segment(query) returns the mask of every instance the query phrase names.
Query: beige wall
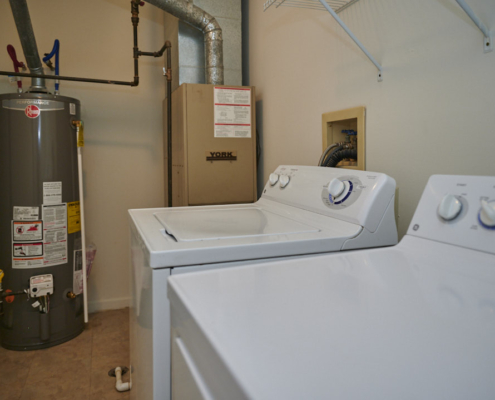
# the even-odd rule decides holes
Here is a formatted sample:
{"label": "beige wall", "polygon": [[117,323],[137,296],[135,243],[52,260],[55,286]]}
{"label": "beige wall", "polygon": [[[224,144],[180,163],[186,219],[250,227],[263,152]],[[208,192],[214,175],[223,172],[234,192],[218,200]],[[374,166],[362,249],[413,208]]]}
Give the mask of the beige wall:
{"label": "beige wall", "polygon": [[[280,164],[316,165],[321,153],[321,113],[363,105],[367,107],[367,169],[386,173],[395,178],[400,189],[400,234],[404,235],[428,178],[431,174],[464,174],[495,175],[495,51],[484,55],[482,48],[482,34],[453,0],[361,0],[339,15],[384,67],[383,82],[377,82],[377,71],[327,12],[279,7],[263,12],[263,0],[250,0],[249,5],[249,56],[250,84],[256,86],[259,128],[263,136],[264,180]],[[495,31],[495,6],[492,0],[471,0],[467,1],[488,27]]]}
{"label": "beige wall", "polygon": [[[147,58],[140,61],[141,82],[138,88],[61,82],[61,94],[79,99],[82,104],[82,114],[85,124],[84,167],[87,237],[98,246],[97,257],[89,283],[89,300],[91,310],[128,306],[128,232],[127,209],[163,206],[162,101],[166,93],[162,69],[163,61]],[[113,0],[28,0],[40,54],[51,51],[54,38],[61,40],[61,75],[120,80],[129,80],[133,77],[132,30],[129,1]],[[164,43],[163,12],[148,4],[140,10],[140,47],[148,52],[158,50]],[[8,0],[0,0],[0,70],[13,70],[5,48],[9,43],[14,45],[20,60],[24,59],[12,16]],[[14,92],[16,87],[8,82],[6,77],[0,77],[0,93]],[[25,87],[30,82],[26,78]]]}
{"label": "beige wall", "polygon": [[[474,174],[495,174],[493,155],[495,148],[495,52],[483,55],[481,34],[452,0],[400,0],[361,0],[340,15],[385,68],[383,83],[376,82],[376,70],[327,13],[279,7],[263,13],[263,0],[250,0],[249,5],[249,56],[250,84],[257,86],[257,113],[263,138],[264,180],[279,163],[315,165],[321,153],[321,113],[361,105],[367,106],[367,169],[388,173],[396,179],[400,188],[400,233],[404,234],[429,175],[436,173]],[[163,200],[162,101],[165,96],[161,60],[143,59],[140,64],[141,85],[137,88],[131,88],[62,82],[61,94],[81,99],[86,129],[84,164],[88,238],[98,245],[98,255],[89,284],[89,298],[92,310],[127,305],[128,289],[128,260],[127,209],[162,206]],[[128,1],[114,0],[28,0],[40,53],[49,52],[55,38],[61,39],[61,74],[124,80],[132,78],[132,36]],[[145,51],[159,49],[164,41],[163,13],[148,4],[141,11],[140,44]],[[7,0],[0,0],[0,70],[12,70],[5,48],[10,42],[24,59]],[[495,30],[495,9],[492,0],[470,0],[471,5],[488,26]],[[15,92],[15,86],[0,76],[0,93]]]}

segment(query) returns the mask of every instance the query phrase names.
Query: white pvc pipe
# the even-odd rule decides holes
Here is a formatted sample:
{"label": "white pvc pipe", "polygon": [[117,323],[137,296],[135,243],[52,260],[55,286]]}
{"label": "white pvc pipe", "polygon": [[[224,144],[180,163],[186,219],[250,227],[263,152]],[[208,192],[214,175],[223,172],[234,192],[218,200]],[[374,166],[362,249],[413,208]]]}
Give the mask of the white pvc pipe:
{"label": "white pvc pipe", "polygon": [[116,380],[116,390],[120,392],[122,392],[127,391],[131,389],[131,383],[129,382],[122,382],[122,372],[121,367],[117,367],[115,370]]}
{"label": "white pvc pipe", "polygon": [[482,32],[486,38],[490,38],[490,33],[486,26],[483,23],[476,15],[472,10],[468,4],[463,0],[456,0],[456,1],[459,5],[466,13]]}
{"label": "white pvc pipe", "polygon": [[334,18],[344,30],[356,44],[365,54],[369,59],[376,67],[381,74],[382,71],[382,67],[374,58],[362,44],[352,32],[339,17],[335,11],[329,6],[325,0],[319,0],[320,2]]}
{"label": "white pvc pipe", "polygon": [[[82,164],[82,147],[78,146],[77,148],[78,164],[79,196],[80,208],[81,229],[82,249],[82,259],[83,263],[82,267],[83,271],[83,293],[84,315],[84,322],[88,323],[87,284],[87,270],[86,249],[85,228],[84,205],[83,179]],[[79,142],[79,127],[77,127],[78,144]]]}

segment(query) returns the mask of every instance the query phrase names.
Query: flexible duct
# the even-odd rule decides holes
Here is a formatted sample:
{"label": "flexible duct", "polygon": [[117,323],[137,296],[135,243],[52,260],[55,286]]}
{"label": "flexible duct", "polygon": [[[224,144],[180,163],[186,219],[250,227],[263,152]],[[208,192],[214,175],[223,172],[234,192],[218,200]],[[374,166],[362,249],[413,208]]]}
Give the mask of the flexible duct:
{"label": "flexible duct", "polygon": [[224,84],[223,53],[223,44],[222,31],[218,23],[214,17],[192,3],[186,0],[147,0],[147,2],[167,12],[181,20],[189,24],[203,32],[204,36],[205,46],[206,74],[206,83],[211,84]]}
{"label": "flexible duct", "polygon": [[344,160],[345,159],[352,159],[357,160],[357,150],[353,149],[345,149],[347,150],[342,150],[333,152],[329,160],[326,164],[327,167],[336,167],[340,161]]}
{"label": "flexible duct", "polygon": [[331,151],[329,153],[323,161],[323,166],[328,167],[331,160],[331,158],[333,154],[342,150],[344,150],[344,147],[341,145],[339,145]]}
{"label": "flexible duct", "polygon": [[[43,69],[37,46],[26,0],[10,0],[10,4],[20,39],[27,65],[32,74],[43,75]],[[45,81],[43,78],[39,78],[33,77],[30,91],[39,91],[46,92]]]}
{"label": "flexible duct", "polygon": [[329,145],[322,154],[319,160],[318,165],[319,166],[324,166],[324,161],[326,160],[327,156],[332,149],[339,146],[339,144],[337,143],[333,143]]}

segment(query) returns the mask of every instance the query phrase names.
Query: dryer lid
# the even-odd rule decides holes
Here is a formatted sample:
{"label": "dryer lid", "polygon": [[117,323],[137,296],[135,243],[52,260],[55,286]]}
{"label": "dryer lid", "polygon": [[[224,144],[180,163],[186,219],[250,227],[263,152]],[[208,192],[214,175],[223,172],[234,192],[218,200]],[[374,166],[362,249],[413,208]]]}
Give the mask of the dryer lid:
{"label": "dryer lid", "polygon": [[205,209],[191,209],[171,210],[155,213],[155,216],[165,228],[166,232],[180,242],[187,242],[263,236],[278,235],[285,235],[320,232],[319,228],[291,219],[257,207],[247,207],[245,208]]}

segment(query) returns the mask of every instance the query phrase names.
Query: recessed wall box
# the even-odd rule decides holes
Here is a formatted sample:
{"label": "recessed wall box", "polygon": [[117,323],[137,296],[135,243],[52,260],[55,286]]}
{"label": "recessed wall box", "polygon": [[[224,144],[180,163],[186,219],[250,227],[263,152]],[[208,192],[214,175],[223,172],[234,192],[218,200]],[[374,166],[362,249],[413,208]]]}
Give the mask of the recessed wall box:
{"label": "recessed wall box", "polygon": [[357,161],[351,161],[343,160],[336,166],[351,169],[362,170],[366,170],[365,147],[365,107],[358,107],[339,111],[331,112],[322,114],[322,152],[331,144],[343,142],[348,140],[348,131],[356,131],[356,136],[352,140],[357,148]]}

